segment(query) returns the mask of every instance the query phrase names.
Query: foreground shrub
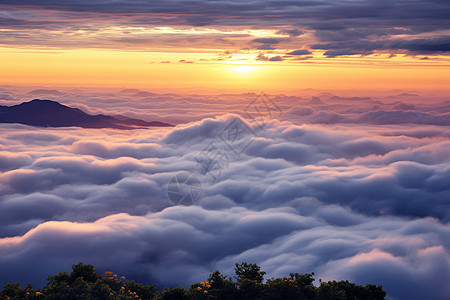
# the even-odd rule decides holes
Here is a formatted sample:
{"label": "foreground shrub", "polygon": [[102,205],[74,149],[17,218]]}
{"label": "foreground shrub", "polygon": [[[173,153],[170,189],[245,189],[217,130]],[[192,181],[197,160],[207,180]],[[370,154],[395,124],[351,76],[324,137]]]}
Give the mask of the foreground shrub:
{"label": "foreground shrub", "polygon": [[0,294],[0,300],[125,300],[129,299],[140,300],[205,300],[209,299],[226,300],[295,300],[381,300],[385,299],[386,294],[382,287],[370,284],[363,286],[346,281],[340,281],[320,282],[319,287],[314,285],[314,273],[305,274],[291,273],[288,277],[268,279],[264,284],[264,273],[258,265],[244,262],[235,266],[236,280],[221,274],[217,269],[209,275],[208,279],[202,282],[192,284],[188,290],[182,287],[165,288],[158,293],[155,285],[145,285],[131,281],[125,281],[125,277],[106,271],[104,275],[96,274],[94,266],[81,263],[73,266],[70,274],[63,272],[48,277],[46,286],[40,289],[34,289],[28,284],[23,290],[18,283],[6,283]]}

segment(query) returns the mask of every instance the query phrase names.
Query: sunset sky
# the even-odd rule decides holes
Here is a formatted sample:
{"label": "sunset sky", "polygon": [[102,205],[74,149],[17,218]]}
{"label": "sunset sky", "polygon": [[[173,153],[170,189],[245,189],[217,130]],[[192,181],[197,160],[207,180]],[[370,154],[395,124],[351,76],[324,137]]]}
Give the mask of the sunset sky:
{"label": "sunset sky", "polygon": [[240,90],[293,91],[306,88],[351,89],[448,89],[450,54],[449,6],[447,1],[438,0],[428,1],[415,0],[395,1],[205,1],[104,1],[0,1],[0,54],[3,62],[0,80],[6,84],[28,85],[35,84],[58,86],[125,86],[139,88],[207,88]]}

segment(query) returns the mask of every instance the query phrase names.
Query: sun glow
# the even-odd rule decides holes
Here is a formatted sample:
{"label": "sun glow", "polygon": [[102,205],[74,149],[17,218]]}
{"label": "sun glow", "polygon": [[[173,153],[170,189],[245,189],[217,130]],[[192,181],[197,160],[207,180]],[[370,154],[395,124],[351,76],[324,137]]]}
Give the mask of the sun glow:
{"label": "sun glow", "polygon": [[237,65],[232,67],[233,72],[234,72],[241,75],[247,75],[253,72],[255,68],[249,65]]}

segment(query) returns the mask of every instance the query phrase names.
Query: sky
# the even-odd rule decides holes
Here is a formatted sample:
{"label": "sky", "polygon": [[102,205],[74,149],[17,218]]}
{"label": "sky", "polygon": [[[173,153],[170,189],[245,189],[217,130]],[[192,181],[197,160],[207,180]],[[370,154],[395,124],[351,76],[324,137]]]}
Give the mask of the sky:
{"label": "sky", "polygon": [[449,22],[450,6],[446,0],[350,1],[315,0],[311,1],[210,1],[204,0],[184,1],[180,0],[162,1],[0,1],[0,51],[3,71],[0,80],[6,84],[19,85],[98,86],[110,87],[123,86],[138,88],[190,89],[241,90],[284,92],[307,88],[330,89],[398,89],[448,90],[449,72],[450,31]]}
{"label": "sky", "polygon": [[[179,1],[0,1],[0,106],[12,106],[35,99],[49,99],[91,114],[119,115],[145,120],[171,123],[173,127],[126,130],[68,127],[54,128],[0,123],[0,281],[42,286],[47,276],[69,270],[80,261],[95,265],[98,272],[111,271],[142,283],[173,287],[203,281],[215,269],[232,276],[234,263],[246,261],[260,265],[267,278],[285,276],[291,272],[306,273],[315,272],[317,278],[383,285],[389,300],[450,299],[450,100],[449,96],[450,2],[441,0],[360,1],[207,1],[203,0]],[[177,179],[190,183],[180,192],[173,187]]]}

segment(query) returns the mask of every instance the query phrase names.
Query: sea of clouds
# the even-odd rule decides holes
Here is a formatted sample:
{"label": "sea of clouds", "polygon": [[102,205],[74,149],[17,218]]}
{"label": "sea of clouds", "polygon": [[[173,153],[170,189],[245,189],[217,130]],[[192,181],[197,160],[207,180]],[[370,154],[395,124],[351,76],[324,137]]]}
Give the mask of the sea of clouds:
{"label": "sea of clouds", "polygon": [[[362,284],[370,283],[383,285],[390,299],[448,299],[450,295],[450,159],[450,101],[439,95],[396,94],[357,97],[318,93],[301,97],[278,95],[262,98],[256,94],[199,95],[159,94],[142,91],[99,92],[76,90],[31,92],[4,86],[0,91],[0,105],[11,105],[36,98],[56,100],[91,113],[118,114],[173,123],[177,127],[130,130],[63,128],[39,128],[16,124],[0,124],[0,281],[43,284],[47,275],[70,270],[71,265],[80,262],[94,264],[100,272],[110,270],[141,282],[172,286],[186,285],[203,280],[216,268],[232,276],[234,263],[245,261],[257,263],[268,273],[266,278],[286,275],[290,272],[315,272],[317,277],[325,280],[346,279]],[[174,205],[167,195],[168,182],[181,171],[193,175],[201,182],[202,189],[196,205]],[[271,99],[277,106],[276,114],[261,120],[246,112],[255,108],[255,99]],[[202,162],[213,154],[220,159],[214,168],[206,169]]]}

